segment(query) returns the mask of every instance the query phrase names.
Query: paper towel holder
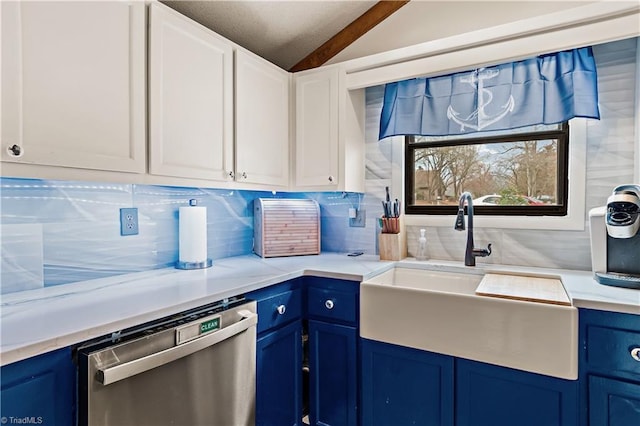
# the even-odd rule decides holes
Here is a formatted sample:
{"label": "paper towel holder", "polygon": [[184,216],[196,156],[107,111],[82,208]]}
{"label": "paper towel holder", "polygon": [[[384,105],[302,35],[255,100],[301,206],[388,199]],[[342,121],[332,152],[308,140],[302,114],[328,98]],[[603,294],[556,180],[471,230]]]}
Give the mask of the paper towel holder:
{"label": "paper towel holder", "polygon": [[[182,261],[178,260],[175,265],[176,269],[188,270],[203,269],[208,268],[212,266],[212,259],[208,258],[206,260],[197,262],[190,262]],[[189,206],[193,207],[197,205],[197,200],[193,199],[189,199]]]}

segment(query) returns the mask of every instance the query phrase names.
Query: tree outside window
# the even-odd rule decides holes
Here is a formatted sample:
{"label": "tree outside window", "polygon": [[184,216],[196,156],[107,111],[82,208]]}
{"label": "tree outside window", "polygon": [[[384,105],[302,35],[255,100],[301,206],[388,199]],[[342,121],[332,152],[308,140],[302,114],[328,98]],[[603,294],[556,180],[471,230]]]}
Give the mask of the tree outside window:
{"label": "tree outside window", "polygon": [[459,196],[465,191],[471,192],[479,214],[554,215],[566,215],[566,205],[568,142],[568,124],[523,129],[519,133],[509,132],[494,132],[490,135],[480,134],[466,135],[462,138],[410,136],[406,138],[406,205],[408,214],[451,214],[451,207],[457,206]]}

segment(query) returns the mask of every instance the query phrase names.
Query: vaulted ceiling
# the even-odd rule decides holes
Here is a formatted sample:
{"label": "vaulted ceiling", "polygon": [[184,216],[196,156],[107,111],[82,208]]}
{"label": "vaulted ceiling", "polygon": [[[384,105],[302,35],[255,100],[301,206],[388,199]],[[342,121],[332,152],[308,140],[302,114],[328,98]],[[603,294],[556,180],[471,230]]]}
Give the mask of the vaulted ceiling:
{"label": "vaulted ceiling", "polygon": [[562,0],[552,1],[530,0],[422,0],[402,1],[328,0],[159,0],[163,3],[284,69],[297,71],[318,66],[324,63],[335,63],[417,44],[429,41],[565,10],[594,2],[594,0]]}
{"label": "vaulted ceiling", "polygon": [[290,1],[220,1],[162,0],[163,3],[238,44],[248,49],[285,69],[295,71],[319,66],[407,2],[403,1],[308,1],[304,0]]}

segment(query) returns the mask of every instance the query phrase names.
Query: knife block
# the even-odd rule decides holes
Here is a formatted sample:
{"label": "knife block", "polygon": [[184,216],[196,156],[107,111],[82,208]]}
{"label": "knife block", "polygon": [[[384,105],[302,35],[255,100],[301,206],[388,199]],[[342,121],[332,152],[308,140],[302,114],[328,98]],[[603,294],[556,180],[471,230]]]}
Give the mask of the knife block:
{"label": "knife block", "polygon": [[380,260],[398,261],[407,257],[407,248],[406,235],[403,222],[401,217],[397,219],[398,224],[397,229],[400,232],[394,233],[380,233],[378,236],[378,245]]}

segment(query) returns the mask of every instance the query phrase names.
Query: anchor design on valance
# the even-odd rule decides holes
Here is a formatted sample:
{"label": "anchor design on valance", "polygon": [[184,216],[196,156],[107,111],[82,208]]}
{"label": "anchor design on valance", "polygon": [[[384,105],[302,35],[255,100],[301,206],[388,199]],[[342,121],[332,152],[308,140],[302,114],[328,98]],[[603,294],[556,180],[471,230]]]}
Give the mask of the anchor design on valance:
{"label": "anchor design on valance", "polygon": [[486,107],[493,101],[493,95],[492,91],[484,87],[484,80],[491,79],[499,75],[500,70],[482,68],[478,70],[471,72],[469,76],[461,78],[461,82],[468,83],[477,89],[478,97],[478,108],[465,118],[461,118],[462,113],[457,112],[450,104],[447,110],[447,117],[460,125],[462,130],[468,127],[477,131],[483,129],[500,120],[514,110],[515,100],[511,94],[507,101],[496,114],[491,115],[486,112]]}

